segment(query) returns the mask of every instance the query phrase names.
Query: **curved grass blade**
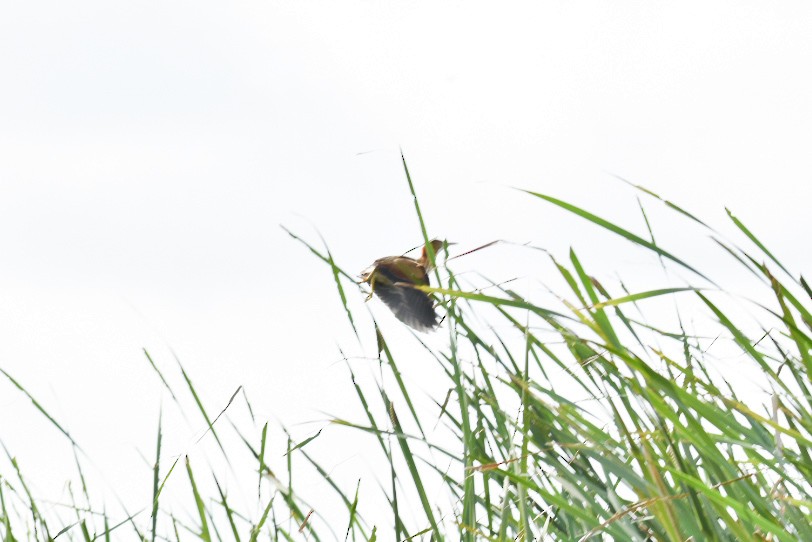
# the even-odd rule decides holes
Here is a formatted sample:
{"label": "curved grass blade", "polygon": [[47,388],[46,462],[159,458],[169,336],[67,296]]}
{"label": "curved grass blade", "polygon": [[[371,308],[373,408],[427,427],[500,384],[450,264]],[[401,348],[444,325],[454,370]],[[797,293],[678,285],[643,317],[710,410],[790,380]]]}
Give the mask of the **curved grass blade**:
{"label": "curved grass blade", "polygon": [[432,531],[435,540],[442,540],[439,529],[435,520],[431,505],[422,482],[419,471],[406,438],[403,434],[402,429],[395,412],[394,405],[385,397],[394,431],[397,435],[397,439],[416,490],[420,499],[424,512],[431,526],[426,532]]}
{"label": "curved grass blade", "polygon": [[790,273],[776,258],[744,224],[736,217],[733,214],[727,207],[725,209],[729,217],[734,223],[753,243],[777,265],[789,276],[792,277]]}
{"label": "curved grass blade", "polygon": [[346,272],[336,264],[328,248],[326,257],[306,241],[293,233],[284,226],[279,226],[291,237],[305,246],[315,255],[330,266],[339,295],[343,307],[356,337],[360,342],[360,339],[352,314],[348,306],[345,292],[340,280],[340,275],[357,284],[357,280]]}
{"label": "curved grass blade", "polygon": [[75,448],[81,451],[82,449],[71,436],[42,406],[23,386],[8,373],[0,367],[0,372],[17,388],[27,396],[35,407],[42,414],[68,439]]}
{"label": "curved grass blade", "polygon": [[547,201],[554,204],[614,233],[638,245],[648,249],[674,262],[714,285],[717,286],[712,280],[692,266],[654,244],[596,215],[585,210],[556,198],[532,191],[521,189],[518,190]]}
{"label": "curved grass blade", "polygon": [[241,542],[240,536],[234,520],[234,516],[232,508],[228,505],[227,498],[216,476],[212,475],[220,498],[220,503],[224,509],[233,535],[236,542]]}
{"label": "curved grass blade", "polygon": [[200,522],[200,532],[196,533],[198,537],[206,542],[211,542],[211,536],[209,532],[208,523],[205,505],[201,496],[194,478],[192,470],[188,456],[185,459],[186,468],[193,493],[195,504],[197,509]]}
{"label": "curved grass blade", "polygon": [[596,309],[628,303],[659,296],[682,292],[690,291],[697,292],[702,291],[702,289],[690,287],[677,287],[673,288],[666,288],[637,293],[596,303],[588,308]]}
{"label": "curved grass blade", "polygon": [[159,506],[159,475],[162,440],[162,408],[159,412],[158,429],[155,462],[153,468],[153,501],[151,515],[152,520],[151,529],[151,541],[155,542],[157,529],[157,521]]}
{"label": "curved grass blade", "polygon": [[461,298],[484,303],[495,306],[508,306],[528,310],[532,312],[543,316],[561,318],[572,320],[572,318],[564,314],[537,306],[522,299],[510,299],[502,298],[471,292],[441,288],[436,288],[428,286],[417,285],[413,287],[428,293],[436,293],[455,298]]}
{"label": "curved grass blade", "polygon": [[672,202],[664,198],[652,191],[640,185],[634,183],[616,174],[610,174],[617,179],[650,196],[660,201],[670,208],[676,211],[684,216],[713,231],[713,229],[694,215],[678,206]]}
{"label": "curved grass blade", "polygon": [[284,455],[288,455],[292,452],[298,449],[302,448],[317,438],[321,433],[323,429],[320,429],[317,433],[307,438],[301,442],[290,448],[287,451]]}

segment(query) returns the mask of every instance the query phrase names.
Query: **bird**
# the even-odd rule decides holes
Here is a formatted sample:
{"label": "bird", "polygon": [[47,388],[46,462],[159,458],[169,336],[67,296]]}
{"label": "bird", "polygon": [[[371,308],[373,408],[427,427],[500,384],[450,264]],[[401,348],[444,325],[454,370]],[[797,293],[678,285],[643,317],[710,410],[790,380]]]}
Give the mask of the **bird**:
{"label": "bird", "polygon": [[[415,286],[430,286],[428,273],[434,268],[425,245],[419,259],[402,256],[390,256],[377,259],[368,270],[361,274],[361,283],[368,283],[371,289],[367,301],[375,294],[381,299],[400,321],[419,332],[428,332],[434,330],[439,324],[433,301],[429,295]],[[437,255],[441,247],[451,244],[437,239],[430,241],[434,254]]]}

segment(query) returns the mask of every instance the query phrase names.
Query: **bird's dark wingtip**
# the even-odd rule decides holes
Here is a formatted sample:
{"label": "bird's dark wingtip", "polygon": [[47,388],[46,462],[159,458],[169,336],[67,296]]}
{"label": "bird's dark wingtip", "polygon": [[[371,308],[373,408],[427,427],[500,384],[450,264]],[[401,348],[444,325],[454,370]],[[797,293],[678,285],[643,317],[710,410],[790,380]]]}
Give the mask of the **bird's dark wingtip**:
{"label": "bird's dark wingtip", "polygon": [[396,283],[388,286],[379,285],[375,287],[375,292],[386,305],[390,308],[397,318],[407,325],[418,331],[425,332],[433,331],[439,325],[438,316],[434,308],[434,303],[429,295],[407,283]]}

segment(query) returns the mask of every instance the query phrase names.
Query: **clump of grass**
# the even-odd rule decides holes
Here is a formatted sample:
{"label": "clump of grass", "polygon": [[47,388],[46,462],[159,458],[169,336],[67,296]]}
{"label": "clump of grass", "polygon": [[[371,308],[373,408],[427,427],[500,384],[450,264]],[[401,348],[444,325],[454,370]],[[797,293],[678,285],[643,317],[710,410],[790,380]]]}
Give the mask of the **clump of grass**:
{"label": "clump of grass", "polygon": [[[569,290],[557,292],[558,307],[543,306],[513,290],[485,280],[492,294],[460,281],[449,267],[439,287],[423,289],[436,295],[447,314],[448,341],[441,349],[426,348],[442,368],[450,389],[439,414],[453,435],[439,450],[451,463],[442,469],[436,459],[437,443],[427,437],[396,363],[397,353],[381,329],[375,329],[382,363],[395,376],[396,389],[383,391],[385,411],[371,409],[361,389],[356,390],[369,418],[360,428],[375,434],[398,482],[416,495],[423,516],[410,522],[399,516],[391,490],[395,537],[401,539],[428,533],[435,539],[446,537],[465,539],[646,540],[812,540],[812,455],[812,417],[810,389],[812,309],[809,289],[802,277],[793,276],[744,224],[730,213],[733,223],[755,247],[755,252],[732,245],[707,228],[717,245],[756,277],[772,303],[750,305],[760,323],[754,337],[742,327],[749,315],[724,310],[732,297],[696,266],[657,244],[651,231],[638,235],[579,207],[544,194],[527,192],[657,255],[665,269],[675,267],[694,277],[693,283],[650,290],[610,292],[586,269],[573,249],[565,262],[549,257]],[[746,397],[717,370],[708,346],[723,342],[728,355],[737,355],[737,371],[760,383],[763,394]],[[687,316],[674,304],[675,329],[653,327],[644,317],[649,300],[670,296],[694,296]],[[440,509],[426,495],[425,477],[438,476],[452,497],[450,508]],[[686,220],[707,227],[687,211],[647,191]],[[430,239],[415,195],[416,212],[425,242]],[[685,318],[702,321],[705,328],[687,332]],[[393,395],[398,394],[406,408],[395,411]],[[485,327],[476,316],[488,312]],[[319,255],[335,269],[333,258]],[[406,168],[410,189],[416,193]]]}
{"label": "clump of grass", "polygon": [[[553,293],[553,304],[487,279],[456,276],[450,265],[435,273],[435,287],[426,287],[447,314],[441,331],[448,339],[414,337],[422,355],[432,359],[449,392],[426,406],[402,358],[415,352],[374,322],[374,336],[365,332],[350,292],[359,285],[331,254],[290,233],[328,266],[358,343],[372,336],[381,371],[373,384],[360,383],[351,365],[349,376],[365,418],[358,420],[333,419],[335,424],[366,435],[389,467],[377,475],[387,511],[384,517],[364,514],[372,497],[361,498],[358,485],[345,488],[336,483],[309,446],[320,433],[296,443],[288,438],[285,454],[286,472],[273,472],[279,460],[268,458],[268,423],[251,423],[248,431],[211,416],[182,366],[182,382],[223,457],[232,465],[236,454],[250,457],[260,489],[255,512],[236,510],[213,471],[201,476],[193,458],[162,458],[160,422],[153,471],[153,499],[148,511],[116,519],[92,509],[88,495],[72,509],[76,519],[45,518],[15,461],[12,473],[0,476],[0,535],[4,540],[47,539],[59,532],[69,538],[96,540],[126,525],[139,539],[234,539],[238,540],[321,539],[603,540],[664,541],[707,540],[791,541],[812,539],[812,292],[802,277],[792,275],[737,217],[729,217],[751,248],[745,249],[725,240],[685,210],[645,190],[681,218],[706,229],[721,250],[755,278],[762,291],[752,294],[755,303],[724,291],[725,281],[656,243],[651,231],[639,235],[570,203],[531,191],[526,196],[559,207],[629,242],[629,249],[654,253],[664,269],[688,275],[681,284],[641,290],[622,283],[605,287],[573,249],[566,257],[547,256],[565,289]],[[346,521],[340,526],[320,520],[321,502],[306,503],[294,490],[295,461],[314,471],[345,510]],[[194,515],[181,520],[163,505],[162,492],[184,472]],[[409,173],[405,168],[424,242],[430,238]],[[668,309],[668,318],[648,318],[653,302],[673,299]],[[716,348],[735,361],[736,378],[726,378]],[[150,357],[150,364],[174,398],[180,395]],[[35,405],[69,438],[69,434],[31,397]],[[222,411],[244,395],[237,389]],[[740,385],[746,379],[758,383],[759,391]],[[24,392],[26,388],[2,373]]]}

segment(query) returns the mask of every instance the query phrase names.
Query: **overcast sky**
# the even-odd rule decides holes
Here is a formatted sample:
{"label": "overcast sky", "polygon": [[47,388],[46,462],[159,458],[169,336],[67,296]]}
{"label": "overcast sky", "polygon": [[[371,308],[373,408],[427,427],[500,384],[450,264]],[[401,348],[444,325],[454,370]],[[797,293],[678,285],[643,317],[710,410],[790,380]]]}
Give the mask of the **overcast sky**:
{"label": "overcast sky", "polygon": [[[280,224],[316,242],[320,231],[340,264],[355,273],[379,256],[401,253],[421,241],[398,152],[405,152],[431,234],[471,248],[495,239],[533,242],[564,258],[571,244],[606,275],[637,262],[580,222],[511,188],[526,188],[561,197],[643,233],[635,191],[612,177],[617,174],[663,195],[732,235],[724,210],[730,207],[794,272],[810,271],[812,151],[812,6],[807,2],[536,2],[528,3],[168,1],[106,2],[4,1],[0,16],[0,367],[12,374],[70,429],[114,486],[134,485],[133,509],[148,501],[151,479],[136,450],[152,450],[163,391],[140,351],[145,347],[171,373],[173,348],[216,411],[244,384],[260,417],[294,425],[342,412],[353,393],[337,347],[356,349],[328,269],[288,237]],[[59,484],[70,451],[41,445],[48,426],[24,396],[0,378],[0,439],[30,467],[35,464],[43,493]],[[457,263],[500,279],[528,275],[496,249]],[[705,254],[683,235],[682,222],[656,218],[665,211],[651,204],[655,234],[700,261]],[[630,269],[650,285],[656,260]],[[368,306],[391,329],[397,324],[378,302]],[[347,292],[363,313],[361,293]],[[180,438],[174,454],[193,446]]]}

